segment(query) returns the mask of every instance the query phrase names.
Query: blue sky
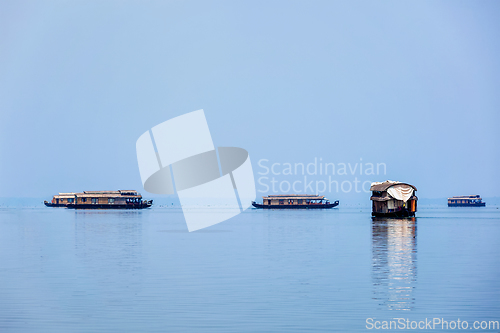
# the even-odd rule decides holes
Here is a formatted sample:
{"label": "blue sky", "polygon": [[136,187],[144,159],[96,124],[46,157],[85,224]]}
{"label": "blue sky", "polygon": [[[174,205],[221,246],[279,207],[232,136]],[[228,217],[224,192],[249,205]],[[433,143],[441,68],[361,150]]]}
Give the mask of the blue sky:
{"label": "blue sky", "polygon": [[[50,197],[57,192],[108,189],[142,189],[135,153],[135,142],[142,133],[159,123],[194,110],[204,109],[215,146],[234,146],[248,149],[256,179],[260,178],[258,160],[265,159],[272,163],[312,163],[315,158],[332,163],[386,163],[387,174],[359,177],[364,181],[400,180],[416,184],[419,197],[432,198],[469,194],[499,196],[500,93],[500,3],[493,1],[209,1],[2,1],[0,10],[0,197]],[[333,192],[331,199],[365,200],[364,196]],[[291,181],[302,178],[279,175],[278,181]],[[351,176],[334,175],[339,181],[352,180]]]}

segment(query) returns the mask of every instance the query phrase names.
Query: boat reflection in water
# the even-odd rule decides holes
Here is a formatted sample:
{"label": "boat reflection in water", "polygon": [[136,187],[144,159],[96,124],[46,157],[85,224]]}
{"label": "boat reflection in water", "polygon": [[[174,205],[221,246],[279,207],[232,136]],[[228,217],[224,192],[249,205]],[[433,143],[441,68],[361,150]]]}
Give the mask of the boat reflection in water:
{"label": "boat reflection in water", "polygon": [[374,299],[378,301],[379,305],[392,310],[411,310],[414,303],[413,291],[416,285],[417,279],[417,258],[416,235],[416,218],[411,218],[399,219],[374,217],[372,220],[372,279],[374,290]]}

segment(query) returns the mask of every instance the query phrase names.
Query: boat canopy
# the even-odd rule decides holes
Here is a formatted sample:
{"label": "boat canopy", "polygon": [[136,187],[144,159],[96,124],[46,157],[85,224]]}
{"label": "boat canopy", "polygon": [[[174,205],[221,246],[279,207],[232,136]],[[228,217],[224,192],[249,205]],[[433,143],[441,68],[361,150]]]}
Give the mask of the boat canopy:
{"label": "boat canopy", "polygon": [[468,196],[454,196],[450,198],[448,198],[448,200],[459,199],[481,199],[481,200],[483,199],[479,196],[481,195],[470,195]]}
{"label": "boat canopy", "polygon": [[137,194],[131,195],[123,195],[119,193],[91,193],[85,192],[83,193],[76,193],[76,196],[79,198],[113,198],[122,197],[126,198],[133,197],[140,197],[142,196]]}
{"label": "boat canopy", "polygon": [[263,196],[263,199],[268,200],[295,200],[299,199],[308,200],[325,200],[327,199],[323,196],[315,195],[307,195],[289,194],[283,195],[275,195]]}
{"label": "boat canopy", "polygon": [[136,191],[132,190],[119,190],[117,191],[84,191],[80,193],[60,193],[54,196],[55,199],[66,199],[78,197],[79,198],[115,198],[119,197],[126,198],[135,198],[142,197],[141,194]]}
{"label": "boat canopy", "polygon": [[371,198],[372,201],[386,201],[394,199],[406,202],[410,199],[414,199],[414,192],[417,190],[416,187],[410,184],[394,181],[388,180],[384,182],[375,182],[371,184],[371,191],[380,193],[384,196],[379,196],[374,193],[374,194]]}
{"label": "boat canopy", "polygon": [[64,199],[75,198],[76,193],[66,193],[62,194],[60,193],[59,195],[55,195],[54,198],[57,199]]}

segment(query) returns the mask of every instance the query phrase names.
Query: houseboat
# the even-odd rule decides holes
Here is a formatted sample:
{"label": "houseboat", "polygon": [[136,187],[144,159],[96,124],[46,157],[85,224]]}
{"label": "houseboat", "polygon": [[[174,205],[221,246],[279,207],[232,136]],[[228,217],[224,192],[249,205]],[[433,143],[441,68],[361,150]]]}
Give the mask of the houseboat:
{"label": "houseboat", "polygon": [[263,197],[263,203],[259,204],[255,202],[252,202],[252,205],[257,208],[270,209],[326,209],[335,207],[339,205],[339,201],[338,200],[332,203],[329,202],[324,196],[314,195],[306,195],[288,194],[283,195],[270,195],[266,197]]}
{"label": "houseboat", "polygon": [[153,200],[142,200],[141,194],[133,190],[119,190],[117,191],[86,191],[79,193],[60,193],[54,196],[51,202],[44,201],[44,204],[48,207],[64,207],[76,209],[141,209],[151,207]]}
{"label": "houseboat", "polygon": [[418,199],[414,193],[418,190],[415,186],[405,183],[392,181],[381,182],[375,182],[371,184],[370,191],[372,191],[371,202],[372,200],[372,216],[377,217],[414,217],[417,210],[417,201]]}
{"label": "houseboat", "polygon": [[471,195],[469,196],[456,196],[449,198],[448,199],[448,207],[483,207],[487,204],[484,202],[482,202],[482,198],[478,195]]}

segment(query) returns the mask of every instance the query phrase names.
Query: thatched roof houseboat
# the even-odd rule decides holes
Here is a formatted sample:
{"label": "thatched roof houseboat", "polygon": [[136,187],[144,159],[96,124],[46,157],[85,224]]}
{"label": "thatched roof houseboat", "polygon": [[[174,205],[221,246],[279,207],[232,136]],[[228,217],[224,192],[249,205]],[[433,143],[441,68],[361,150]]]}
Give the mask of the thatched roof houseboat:
{"label": "thatched roof houseboat", "polygon": [[381,217],[410,217],[414,216],[417,209],[417,201],[418,199],[415,194],[417,188],[410,184],[400,182],[388,181],[390,180],[381,183],[377,182],[371,184],[370,192],[372,190],[371,202],[372,200],[372,216]]}
{"label": "thatched roof houseboat", "polygon": [[270,195],[263,198],[263,203],[259,204],[255,202],[252,202],[252,205],[257,208],[272,209],[320,209],[331,208],[335,207],[339,205],[339,201],[335,201],[334,203],[330,203],[324,196],[314,195],[282,194],[284,195]]}
{"label": "thatched roof houseboat", "polygon": [[152,200],[147,201],[142,199],[141,194],[133,190],[119,190],[117,191],[86,191],[79,193],[60,193],[54,196],[51,203],[44,201],[44,204],[48,207],[63,207],[79,209],[138,209],[147,208],[152,205]]}

